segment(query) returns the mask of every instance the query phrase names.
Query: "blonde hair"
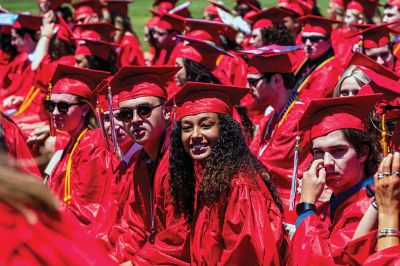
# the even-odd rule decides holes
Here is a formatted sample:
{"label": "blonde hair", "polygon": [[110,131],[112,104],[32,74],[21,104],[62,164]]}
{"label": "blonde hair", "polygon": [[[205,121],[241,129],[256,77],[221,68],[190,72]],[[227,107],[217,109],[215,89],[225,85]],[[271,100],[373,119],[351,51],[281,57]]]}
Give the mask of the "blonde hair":
{"label": "blonde hair", "polygon": [[371,80],[361,69],[354,65],[350,65],[342,74],[338,82],[337,83],[333,93],[332,97],[339,97],[342,85],[345,79],[351,77],[355,78],[356,82],[361,86],[368,84]]}

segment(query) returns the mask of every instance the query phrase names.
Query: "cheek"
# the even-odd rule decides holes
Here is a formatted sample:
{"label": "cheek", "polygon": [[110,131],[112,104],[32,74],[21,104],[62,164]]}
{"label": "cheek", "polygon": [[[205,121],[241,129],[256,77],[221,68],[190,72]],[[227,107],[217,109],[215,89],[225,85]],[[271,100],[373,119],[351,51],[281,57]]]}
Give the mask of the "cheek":
{"label": "cheek", "polygon": [[189,154],[189,150],[190,150],[189,146],[190,138],[190,134],[186,133],[181,133],[181,138],[184,150]]}

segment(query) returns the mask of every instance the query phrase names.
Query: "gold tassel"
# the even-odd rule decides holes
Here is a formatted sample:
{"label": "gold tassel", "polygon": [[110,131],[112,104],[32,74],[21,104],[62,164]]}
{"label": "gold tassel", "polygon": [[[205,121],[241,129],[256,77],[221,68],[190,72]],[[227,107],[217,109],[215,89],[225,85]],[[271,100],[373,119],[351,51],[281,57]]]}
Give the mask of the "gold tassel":
{"label": "gold tassel", "polygon": [[381,138],[380,142],[383,154],[386,157],[389,151],[388,152],[387,135],[387,131],[385,123],[385,114],[382,114],[381,119]]}
{"label": "gold tassel", "polygon": [[[49,118],[50,122],[49,124],[50,130],[50,136],[56,136],[56,129],[54,123],[54,121],[52,115],[53,114],[49,114]],[[53,84],[49,83],[48,88],[48,94],[46,96],[46,100],[50,100],[53,86],[51,85]]]}

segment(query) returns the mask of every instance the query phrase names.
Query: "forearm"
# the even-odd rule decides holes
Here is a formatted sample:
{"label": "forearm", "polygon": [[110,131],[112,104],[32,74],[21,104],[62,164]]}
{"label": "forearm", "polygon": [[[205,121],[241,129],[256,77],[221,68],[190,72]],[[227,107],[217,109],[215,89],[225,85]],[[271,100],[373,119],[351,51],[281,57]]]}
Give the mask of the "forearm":
{"label": "forearm", "polygon": [[366,213],[365,213],[358,226],[352,239],[356,239],[368,233],[373,230],[378,219],[378,211],[371,205],[368,209]]}
{"label": "forearm", "polygon": [[35,71],[39,66],[43,59],[48,53],[49,45],[50,45],[50,41],[52,37],[50,35],[46,35],[42,34],[39,39],[38,43],[34,52],[34,58],[31,65],[32,70]]}
{"label": "forearm", "polygon": [[[399,218],[399,214],[398,210],[389,213],[383,212],[384,213],[379,213],[379,225],[378,229],[389,228],[395,229],[398,230],[399,226],[398,222]],[[378,251],[380,251],[384,249],[398,245],[399,245],[399,236],[388,236],[378,239]]]}

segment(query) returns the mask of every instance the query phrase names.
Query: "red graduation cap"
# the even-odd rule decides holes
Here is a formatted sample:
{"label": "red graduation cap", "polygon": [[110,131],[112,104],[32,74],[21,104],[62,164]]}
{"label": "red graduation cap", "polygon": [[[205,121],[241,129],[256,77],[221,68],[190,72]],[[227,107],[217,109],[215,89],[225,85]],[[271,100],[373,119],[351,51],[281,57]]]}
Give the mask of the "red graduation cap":
{"label": "red graduation cap", "polygon": [[17,20],[13,23],[12,27],[16,29],[27,29],[36,31],[40,30],[40,28],[42,24],[42,17],[40,16],[36,16],[28,14],[18,14],[18,16]]}
{"label": "red graduation cap", "polygon": [[323,99],[316,99],[311,101],[299,121],[299,129],[308,129],[310,132],[310,138],[311,140],[328,134],[334,131],[346,128],[361,130],[366,130],[366,126],[365,121],[368,115],[382,96],[382,94],[373,94],[375,95],[370,95],[347,97],[339,97]]}
{"label": "red graduation cap", "polygon": [[218,14],[217,8],[214,4],[210,4],[208,5],[204,8],[203,13],[205,13],[210,14],[216,17],[219,17],[219,12]]}
{"label": "red graduation cap", "polygon": [[77,2],[73,2],[72,5],[74,7],[75,11],[75,21],[77,21],[92,15],[95,14],[99,14],[101,13],[101,9],[103,6],[100,2],[99,0],[84,0]]}
{"label": "red graduation cap", "polygon": [[174,14],[165,13],[161,12],[160,15],[160,17],[156,25],[154,25],[162,29],[169,30],[175,30],[179,32],[182,32],[184,29],[184,22],[185,18]]}
{"label": "red graduation cap", "polygon": [[176,112],[176,121],[180,121],[183,117],[208,112],[232,115],[232,109],[233,105],[239,103],[240,99],[249,92],[250,89],[241,87],[236,87],[216,84],[193,82],[187,82],[177,93],[170,98],[169,102],[177,105]]}
{"label": "red graduation cap", "polygon": [[400,8],[400,0],[390,0],[386,3],[391,6],[395,6],[399,8]]}
{"label": "red graduation cap", "polygon": [[[97,105],[101,112],[104,112],[109,110],[108,89],[109,84],[110,80],[114,77],[110,76],[109,77],[103,80],[97,87],[95,91],[95,92],[97,99]],[[112,97],[112,109],[114,110],[118,110],[119,106],[118,105],[118,95],[114,94]]]}
{"label": "red graduation cap", "polygon": [[56,35],[57,38],[71,44],[73,43],[73,33],[69,26],[61,16],[57,15],[58,22],[59,23],[55,25],[55,28],[58,28]]}
{"label": "red graduation cap", "polygon": [[212,70],[216,68],[216,62],[219,56],[226,55],[231,56],[230,54],[221,48],[210,42],[205,41],[198,39],[181,36],[176,36],[180,39],[189,43],[177,52],[176,58],[186,58],[196,62],[206,67],[207,69]]}
{"label": "red graduation cap", "polygon": [[323,34],[327,36],[331,35],[332,28],[332,24],[334,24],[338,23],[339,24],[343,22],[335,20],[325,18],[323,17],[312,15],[308,15],[300,18],[300,20],[303,26],[302,31],[303,32],[315,32]]}
{"label": "red graduation cap", "polygon": [[253,55],[248,62],[248,74],[274,73],[292,73],[292,64],[289,57],[288,53],[272,53],[274,54],[260,55]]}
{"label": "red graduation cap", "polygon": [[123,16],[123,17],[128,16],[128,5],[134,1],[132,0],[106,0],[107,4],[108,10],[112,13]]}
{"label": "red graduation cap", "polygon": [[157,7],[159,11],[160,10],[167,10],[167,11],[175,7],[176,3],[180,0],[155,0],[152,5],[153,7]]}
{"label": "red graduation cap", "polygon": [[117,47],[118,45],[114,43],[108,42],[89,39],[82,39],[78,38],[80,39],[76,39],[78,43],[75,52],[76,55],[80,54],[88,56],[96,56],[103,59],[107,61],[109,59],[111,51]]}
{"label": "red graduation cap", "polygon": [[76,25],[75,30],[74,28],[75,38],[79,38],[95,40],[100,40],[110,42],[112,42],[114,33],[118,29],[111,24],[106,22],[95,22],[91,23],[88,23]]}
{"label": "red graduation cap", "polygon": [[299,16],[303,16],[308,15],[312,13],[312,9],[311,8],[305,1],[297,0],[288,0],[286,1],[282,1],[278,6],[282,8],[287,9],[293,12],[297,15]]}
{"label": "red graduation cap", "polygon": [[72,94],[80,96],[88,99],[93,100],[93,92],[101,81],[109,76],[109,72],[88,69],[84,68],[80,68],[59,64],[58,64],[50,82],[53,86],[50,93],[55,94]]}
{"label": "red graduation cap", "polygon": [[330,0],[330,2],[339,6],[343,8],[345,8],[347,5],[349,1],[347,0]]}
{"label": "red graduation cap", "polygon": [[352,0],[347,4],[346,9],[349,10],[357,10],[357,11],[366,13],[368,16],[372,17],[376,14],[375,13],[377,6],[381,6],[378,1],[370,0]]}
{"label": "red graduation cap", "polygon": [[221,22],[217,22],[213,21],[198,19],[185,19],[185,28],[186,32],[185,36],[188,37],[195,38],[207,41],[210,41],[218,45],[220,44],[220,40],[219,36],[224,33],[228,29],[228,25]]}
{"label": "red graduation cap", "polygon": [[153,15],[145,24],[145,26],[150,27],[155,27],[157,24],[160,18],[158,15]]}
{"label": "red graduation cap", "polygon": [[167,82],[171,82],[175,74],[179,71],[180,67],[149,67],[129,66],[125,66],[120,69],[110,81],[110,85],[114,92],[118,94],[119,99],[117,100],[120,102],[141,97],[152,96],[167,99],[167,93],[165,87]]}
{"label": "red graduation cap", "polygon": [[2,34],[6,35],[11,36],[11,29],[12,27],[8,25],[0,25],[0,34]]}
{"label": "red graduation cap", "polygon": [[359,35],[363,37],[362,41],[363,43],[363,48],[367,49],[381,47],[389,43],[390,41],[390,33],[394,33],[397,34],[398,32],[387,26],[396,23],[400,23],[398,22],[391,22],[393,23],[388,23],[370,27],[349,36],[346,38],[351,38]]}
{"label": "red graduation cap", "polygon": [[252,22],[253,22],[253,30],[261,28],[264,28],[279,24],[283,24],[284,22],[284,18],[295,15],[294,14],[294,13],[286,9],[284,9],[276,7],[270,7],[270,8],[263,10],[260,11],[253,15],[247,18]]}
{"label": "red graduation cap", "polygon": [[219,1],[215,0],[208,0],[208,2],[217,8],[218,8],[230,14],[234,13],[233,12],[233,10],[229,9],[229,8]]}

